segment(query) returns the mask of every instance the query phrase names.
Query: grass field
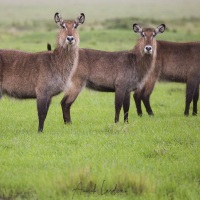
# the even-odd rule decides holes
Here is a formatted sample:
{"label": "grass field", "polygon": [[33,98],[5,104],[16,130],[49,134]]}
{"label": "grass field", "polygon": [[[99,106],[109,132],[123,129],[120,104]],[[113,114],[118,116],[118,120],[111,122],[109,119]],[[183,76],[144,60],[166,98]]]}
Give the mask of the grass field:
{"label": "grass field", "polygon": [[[185,100],[185,84],[158,82],[151,97],[151,102],[155,117],[148,117],[143,107],[144,117],[137,116],[133,99],[131,99],[130,115],[128,124],[124,124],[122,113],[118,124],[114,124],[114,93],[100,93],[88,90],[82,92],[72,107],[71,113],[73,122],[70,126],[63,123],[60,103],[63,93],[53,98],[45,124],[44,131],[41,135],[37,133],[38,120],[35,100],[25,100],[21,101],[5,97],[1,99],[0,107],[0,199],[6,200],[23,199],[33,200],[92,199],[126,199],[153,200],[172,199],[183,200],[187,199],[198,200],[200,195],[200,119],[199,115],[195,117],[191,116],[187,117],[183,116]],[[58,10],[68,10],[68,5],[76,5],[69,12],[70,16],[81,8],[85,9],[88,13],[90,20],[80,28],[80,34],[81,40],[80,47],[112,51],[132,49],[138,36],[132,32],[132,23],[138,23],[155,27],[161,23],[167,23],[167,29],[165,33],[157,37],[157,39],[176,41],[200,41],[199,14],[197,10],[200,3],[196,0],[189,1],[179,0],[164,5],[164,1],[150,0],[146,5],[144,0],[139,3],[127,0],[120,8],[119,2],[115,3],[102,0],[100,4],[98,1],[81,1],[77,4],[70,0],[65,8],[64,1],[60,0],[57,2]],[[0,10],[1,24],[0,33],[0,47],[34,52],[46,50],[46,45],[49,41],[55,48],[55,37],[58,30],[53,20],[49,21],[49,15],[54,14],[56,5],[46,0],[31,1],[27,4],[25,0],[16,1],[2,0]],[[148,15],[148,10],[154,1],[154,8]],[[40,21],[40,17],[45,21]]]}
{"label": "grass field", "polygon": [[[199,199],[199,179],[200,175],[199,162],[200,157],[199,134],[200,117],[184,117],[182,113],[184,102],[184,88],[183,84],[159,83],[152,96],[152,105],[156,115],[150,118],[146,114],[141,118],[137,117],[132,101],[129,124],[123,124],[122,117],[119,124],[113,124],[114,110],[114,95],[85,91],[79,96],[72,109],[73,125],[65,126],[62,121],[60,103],[61,95],[53,99],[45,125],[45,130],[43,134],[37,134],[37,118],[35,102],[31,100],[22,102],[4,98],[1,102],[0,114],[1,118],[0,124],[1,130],[0,152],[1,156],[0,181],[0,197],[6,199],[88,199],[88,195],[93,199]],[[117,183],[117,190],[122,192],[105,194],[106,190],[114,190]],[[78,187],[89,192],[77,190],[72,191]],[[105,179],[105,185],[102,190],[102,184]],[[92,192],[96,183],[96,192]],[[77,185],[82,182],[83,186]]]}

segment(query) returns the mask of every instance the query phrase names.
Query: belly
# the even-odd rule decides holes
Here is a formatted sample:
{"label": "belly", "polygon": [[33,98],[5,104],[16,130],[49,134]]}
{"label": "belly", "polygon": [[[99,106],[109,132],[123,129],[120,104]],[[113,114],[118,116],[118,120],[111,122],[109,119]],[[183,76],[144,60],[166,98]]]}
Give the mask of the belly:
{"label": "belly", "polygon": [[86,85],[87,88],[97,91],[104,92],[115,92],[115,90],[114,86],[102,84],[98,84],[94,82],[90,81],[88,81]]}
{"label": "belly", "polygon": [[33,81],[31,79],[12,75],[13,76],[4,76],[3,79],[2,86],[3,94],[5,94],[12,97],[19,98],[35,98],[36,96],[35,89],[35,85]]}

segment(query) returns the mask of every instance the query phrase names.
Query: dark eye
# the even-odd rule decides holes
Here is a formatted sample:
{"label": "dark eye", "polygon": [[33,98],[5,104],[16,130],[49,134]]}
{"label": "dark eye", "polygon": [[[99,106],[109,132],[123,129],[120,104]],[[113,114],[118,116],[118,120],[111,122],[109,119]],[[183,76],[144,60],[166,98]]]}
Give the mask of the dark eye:
{"label": "dark eye", "polygon": [[77,23],[74,23],[74,27],[75,29],[79,26],[78,25]]}
{"label": "dark eye", "polygon": [[152,37],[155,37],[156,35],[156,33],[154,31]]}
{"label": "dark eye", "polygon": [[61,25],[63,29],[66,29],[66,26],[63,22]]}
{"label": "dark eye", "polygon": [[145,35],[143,31],[141,34],[142,37],[145,37]]}

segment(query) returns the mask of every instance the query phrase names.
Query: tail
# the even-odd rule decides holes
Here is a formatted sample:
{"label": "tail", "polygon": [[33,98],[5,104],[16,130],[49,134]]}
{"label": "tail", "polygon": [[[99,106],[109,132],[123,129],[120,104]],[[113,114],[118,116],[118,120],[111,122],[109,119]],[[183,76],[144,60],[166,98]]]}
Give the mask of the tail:
{"label": "tail", "polygon": [[51,44],[47,43],[47,50],[50,51],[51,51]]}

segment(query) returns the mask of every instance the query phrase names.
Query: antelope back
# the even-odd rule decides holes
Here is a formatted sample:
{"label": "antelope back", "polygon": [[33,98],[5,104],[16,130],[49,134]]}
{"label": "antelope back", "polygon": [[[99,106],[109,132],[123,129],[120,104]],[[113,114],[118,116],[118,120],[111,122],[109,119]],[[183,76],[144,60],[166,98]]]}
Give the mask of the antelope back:
{"label": "antelope back", "polygon": [[58,35],[58,40],[57,42],[58,46],[63,47],[61,48],[73,47],[73,46],[77,47],[79,43],[79,38],[78,34],[77,29],[79,25],[84,23],[85,19],[85,15],[82,13],[78,16],[76,20],[63,20],[60,14],[59,13],[55,13],[54,18],[55,21],[58,25],[60,29],[60,31]]}

